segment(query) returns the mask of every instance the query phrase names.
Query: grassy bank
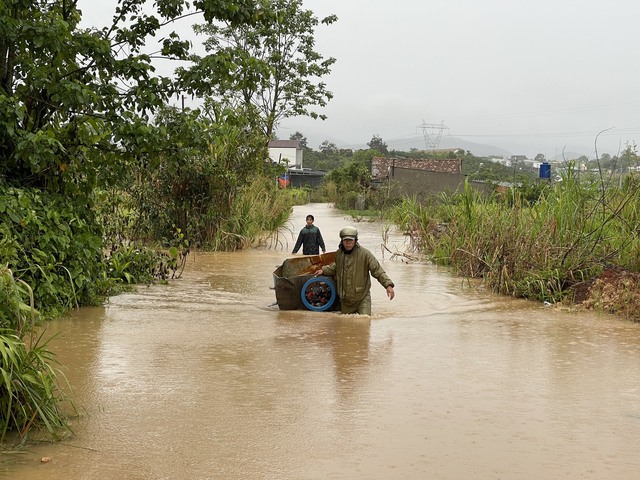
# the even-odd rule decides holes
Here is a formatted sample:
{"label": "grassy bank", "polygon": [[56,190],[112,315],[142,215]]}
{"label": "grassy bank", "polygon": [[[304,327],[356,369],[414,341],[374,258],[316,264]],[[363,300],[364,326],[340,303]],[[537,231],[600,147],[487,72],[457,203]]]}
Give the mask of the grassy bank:
{"label": "grassy bank", "polygon": [[[628,176],[618,183],[597,177],[578,176],[570,169],[560,182],[553,184],[540,184],[534,196],[529,189],[526,195],[517,188],[487,197],[468,187],[460,193],[440,196],[427,205],[408,199],[393,209],[392,219],[411,235],[415,246],[435,263],[451,266],[457,274],[480,279],[490,288],[498,293],[548,302],[575,302],[606,270],[640,271],[640,244],[637,227],[640,213],[640,178]],[[640,308],[626,315],[640,321]]]}

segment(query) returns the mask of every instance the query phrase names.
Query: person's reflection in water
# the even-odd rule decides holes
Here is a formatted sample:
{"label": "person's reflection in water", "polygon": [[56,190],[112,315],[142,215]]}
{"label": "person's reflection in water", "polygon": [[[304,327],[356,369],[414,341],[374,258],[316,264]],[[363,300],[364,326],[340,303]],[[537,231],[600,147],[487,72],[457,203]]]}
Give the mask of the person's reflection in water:
{"label": "person's reflection in water", "polygon": [[337,313],[323,313],[325,321],[311,321],[301,312],[284,311],[278,313],[278,323],[285,330],[277,339],[287,344],[293,341],[308,343],[310,347],[319,346],[330,349],[335,375],[334,381],[335,391],[339,402],[351,402],[361,390],[369,388],[369,384],[380,373],[380,368],[390,356],[393,341],[391,334],[371,345],[371,317],[364,315],[345,315]]}
{"label": "person's reflection in water", "polygon": [[332,322],[329,333],[336,374],[336,386],[339,396],[344,399],[356,391],[359,383],[367,372],[370,361],[370,334],[371,320],[366,316],[342,316]]}

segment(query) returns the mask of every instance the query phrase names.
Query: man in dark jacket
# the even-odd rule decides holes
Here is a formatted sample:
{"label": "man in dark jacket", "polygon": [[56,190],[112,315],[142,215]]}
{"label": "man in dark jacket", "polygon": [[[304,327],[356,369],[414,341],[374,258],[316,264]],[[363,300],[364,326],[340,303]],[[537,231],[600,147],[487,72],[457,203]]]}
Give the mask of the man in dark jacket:
{"label": "man in dark jacket", "polygon": [[303,255],[318,255],[321,247],[323,253],[326,253],[325,244],[320,231],[319,228],[314,225],[314,215],[307,215],[306,220],[306,226],[302,228],[292,252],[293,254],[297,253],[301,246],[303,246]]}
{"label": "man in dark jacket", "polygon": [[356,313],[360,314],[371,315],[371,297],[370,293],[371,283],[370,276],[374,277],[385,289],[390,301],[395,297],[394,284],[373,254],[368,250],[357,243],[358,230],[353,227],[345,227],[340,232],[341,243],[337,252],[334,263],[316,271],[316,275],[335,276],[336,282],[337,294],[340,300],[341,312],[347,314]]}

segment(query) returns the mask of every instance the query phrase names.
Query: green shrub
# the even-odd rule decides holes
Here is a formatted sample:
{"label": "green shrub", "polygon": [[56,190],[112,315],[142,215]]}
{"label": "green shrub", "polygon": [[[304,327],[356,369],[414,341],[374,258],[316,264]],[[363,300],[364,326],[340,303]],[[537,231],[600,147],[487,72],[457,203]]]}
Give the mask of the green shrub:
{"label": "green shrub", "polygon": [[[39,314],[35,309],[33,305],[33,292],[29,285],[21,281],[16,281],[13,276],[13,272],[5,266],[0,266],[0,330],[5,329],[16,332],[20,335],[28,328],[32,329]],[[26,297],[29,298],[29,306],[21,300]]]}
{"label": "green shrub", "polygon": [[0,195],[0,265],[6,265],[17,279],[23,281],[33,289],[35,306],[45,317],[54,317],[75,306],[96,303],[101,299],[100,292],[96,290],[95,282],[103,270],[102,231],[87,205],[78,205],[68,198],[35,190],[4,188]]}
{"label": "green shrub", "polygon": [[69,430],[67,418],[61,407],[65,397],[57,382],[65,377],[60,371],[53,367],[57,363],[52,353],[46,349],[46,344],[39,345],[40,337],[31,348],[18,336],[7,330],[0,330],[0,442],[4,440],[7,433],[13,431],[23,437],[33,429],[46,432],[56,437],[62,432]]}

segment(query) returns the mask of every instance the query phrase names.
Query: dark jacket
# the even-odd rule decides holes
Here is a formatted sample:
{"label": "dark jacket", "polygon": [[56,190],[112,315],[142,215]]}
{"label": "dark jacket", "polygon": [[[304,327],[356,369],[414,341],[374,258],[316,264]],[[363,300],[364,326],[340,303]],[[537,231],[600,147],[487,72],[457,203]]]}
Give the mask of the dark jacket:
{"label": "dark jacket", "polygon": [[300,232],[292,253],[296,254],[302,245],[303,247],[303,255],[318,255],[320,247],[323,251],[326,251],[325,244],[320,231],[315,225],[306,225]]}
{"label": "dark jacket", "polygon": [[374,277],[383,287],[394,286],[393,282],[384,270],[372,252],[357,244],[351,252],[346,254],[341,244],[336,254],[335,263],[322,268],[324,275],[331,276],[336,275],[337,293],[343,306],[354,306],[359,304],[370,291],[371,285],[370,275]]}

